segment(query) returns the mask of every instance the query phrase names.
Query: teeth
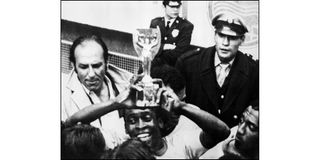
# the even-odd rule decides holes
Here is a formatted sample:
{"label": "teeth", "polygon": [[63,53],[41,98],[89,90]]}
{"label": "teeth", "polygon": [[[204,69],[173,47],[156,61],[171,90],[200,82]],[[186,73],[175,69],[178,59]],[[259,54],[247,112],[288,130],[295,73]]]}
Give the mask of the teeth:
{"label": "teeth", "polygon": [[138,138],[142,138],[147,137],[150,135],[148,133],[145,133],[137,135]]}

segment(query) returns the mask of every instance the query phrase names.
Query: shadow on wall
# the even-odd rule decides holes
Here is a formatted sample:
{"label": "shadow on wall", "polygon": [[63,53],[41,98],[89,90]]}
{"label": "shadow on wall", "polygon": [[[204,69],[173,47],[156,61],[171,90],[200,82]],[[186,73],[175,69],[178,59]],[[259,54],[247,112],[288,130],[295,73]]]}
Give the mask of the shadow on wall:
{"label": "shadow on wall", "polygon": [[76,38],[82,35],[91,34],[95,34],[101,36],[110,51],[121,53],[134,56],[137,56],[132,43],[132,34],[122,32],[103,28],[96,27],[85,24],[83,24],[66,20],[61,20],[61,40],[65,40],[73,42]]}

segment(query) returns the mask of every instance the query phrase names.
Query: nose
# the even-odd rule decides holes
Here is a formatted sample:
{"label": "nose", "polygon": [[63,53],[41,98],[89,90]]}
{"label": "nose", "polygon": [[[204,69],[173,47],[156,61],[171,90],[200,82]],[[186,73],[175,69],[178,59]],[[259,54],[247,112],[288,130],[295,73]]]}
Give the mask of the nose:
{"label": "nose", "polygon": [[145,127],[146,125],[144,121],[140,118],[139,119],[139,123],[137,125],[138,128],[141,129]]}
{"label": "nose", "polygon": [[237,133],[241,135],[243,135],[245,132],[245,123],[241,123],[238,128],[238,129]]}
{"label": "nose", "polygon": [[91,65],[89,68],[89,71],[88,76],[90,77],[94,77],[95,73],[93,68],[92,67]]}
{"label": "nose", "polygon": [[227,37],[223,37],[223,42],[222,40],[223,44],[223,45],[228,46],[229,44],[229,38]]}

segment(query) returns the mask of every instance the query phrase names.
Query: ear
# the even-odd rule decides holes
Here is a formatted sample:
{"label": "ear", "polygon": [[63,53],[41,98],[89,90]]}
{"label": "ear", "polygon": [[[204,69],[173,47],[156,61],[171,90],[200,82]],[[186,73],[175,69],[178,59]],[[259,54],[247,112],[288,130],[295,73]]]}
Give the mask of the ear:
{"label": "ear", "polygon": [[241,38],[241,44],[244,43],[245,39],[245,35],[244,34]]}
{"label": "ear", "polygon": [[76,72],[75,64],[71,62],[72,69],[73,68]]}
{"label": "ear", "polygon": [[159,128],[163,129],[164,127],[164,123],[162,119],[160,118],[159,117],[157,121],[158,121]]}

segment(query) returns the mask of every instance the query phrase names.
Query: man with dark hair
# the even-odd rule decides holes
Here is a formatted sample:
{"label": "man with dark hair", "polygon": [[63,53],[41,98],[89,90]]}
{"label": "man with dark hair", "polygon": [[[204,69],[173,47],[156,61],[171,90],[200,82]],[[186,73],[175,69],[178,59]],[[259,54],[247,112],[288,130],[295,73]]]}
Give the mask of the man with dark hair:
{"label": "man with dark hair", "polygon": [[[161,94],[164,90],[163,96],[171,99],[168,103],[164,103],[157,107],[137,107],[135,104],[135,91],[133,87],[129,92],[124,92],[120,94],[127,98],[123,102],[123,104],[115,104],[111,106],[106,106],[102,104],[98,104],[80,111],[71,117],[69,117],[75,121],[91,121],[104,114],[107,114],[117,109],[125,109],[124,116],[126,133],[127,132],[131,138],[137,138],[147,144],[156,158],[183,158],[188,159],[193,158],[197,158],[209,149],[228,136],[230,132],[228,126],[216,117],[202,110],[198,109],[191,104],[187,104],[179,100],[172,90],[167,90],[161,89],[157,92]],[[160,130],[164,124],[162,118],[166,112],[173,112],[178,115],[182,115],[190,119],[200,127],[198,129],[190,130],[183,132],[176,132],[165,136]]]}
{"label": "man with dark hair", "polygon": [[115,159],[155,159],[155,158],[150,150],[150,148],[143,142],[136,138],[130,138],[117,147],[112,151],[112,155],[108,158]]}
{"label": "man with dark hair", "polygon": [[[65,121],[71,116],[80,110],[90,105],[105,102],[107,106],[113,104],[115,97],[129,85],[129,79],[131,78],[132,74],[124,70],[108,64],[107,65],[108,51],[107,47],[101,38],[95,35],[90,35],[77,38],[72,45],[70,49],[70,59],[73,69],[68,75],[62,74],[62,107],[61,111],[62,121]],[[101,129],[106,139],[107,147],[112,148],[118,143],[122,136],[124,137],[125,133],[124,128],[118,127],[123,125],[123,121],[119,117],[119,113],[116,111],[104,116],[100,117],[95,121],[90,124]],[[75,124],[68,121],[66,121],[66,125]]]}
{"label": "man with dark hair", "polygon": [[81,124],[70,127],[69,127],[62,129],[61,134],[61,153],[62,159],[97,159],[105,152],[105,148],[106,146],[104,138],[102,134],[98,128],[85,124]]}
{"label": "man with dark hair", "polygon": [[191,39],[192,32],[194,27],[192,23],[185,19],[180,17],[179,16],[180,9],[181,5],[181,1],[163,1],[163,5],[165,13],[164,17],[160,17],[156,18],[151,21],[150,28],[155,28],[159,27],[161,34],[161,46],[156,58],[172,66],[174,66],[178,57],[180,56],[189,48]]}
{"label": "man with dark hair", "polygon": [[191,52],[180,57],[177,62],[176,66],[185,78],[186,80],[186,102],[193,104],[210,113],[216,116],[226,123],[230,127],[232,127],[239,123],[241,114],[249,104],[258,104],[259,100],[259,69],[258,63],[248,56],[238,50],[240,46],[245,40],[245,34],[248,30],[240,18],[229,13],[222,13],[224,14],[219,14],[212,20],[212,24],[215,28],[214,41],[215,39],[215,46],[204,49],[197,52]]}
{"label": "man with dark hair", "polygon": [[215,159],[221,157],[227,157],[230,155],[234,155],[242,158],[243,159],[259,159],[259,106],[249,106],[243,113],[240,123],[236,126],[231,129],[231,133],[229,137],[225,140],[213,148],[207,151],[201,158],[205,159],[209,158],[210,159]]}

